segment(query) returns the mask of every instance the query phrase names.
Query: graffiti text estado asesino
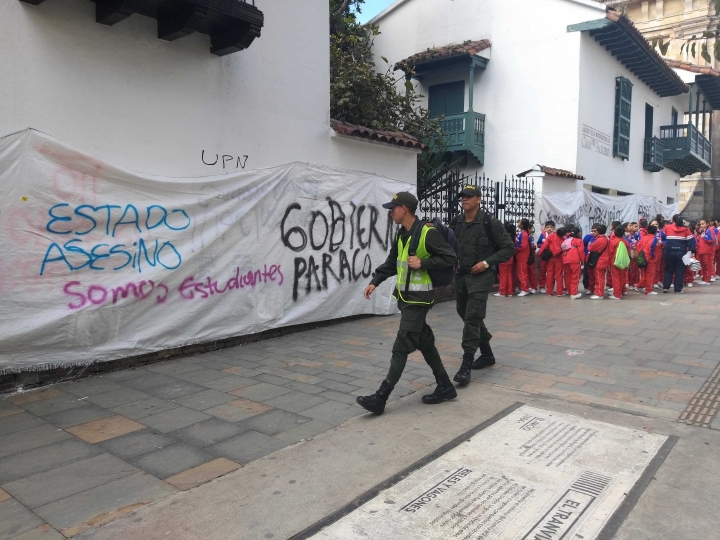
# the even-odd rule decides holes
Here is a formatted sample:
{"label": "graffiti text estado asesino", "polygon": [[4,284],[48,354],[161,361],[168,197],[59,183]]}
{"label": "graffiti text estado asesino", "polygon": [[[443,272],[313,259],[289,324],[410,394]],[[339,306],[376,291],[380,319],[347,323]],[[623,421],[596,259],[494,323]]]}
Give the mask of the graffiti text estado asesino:
{"label": "graffiti text estado asesino", "polygon": [[[182,256],[170,240],[164,238],[169,234],[187,229],[192,221],[183,209],[167,209],[159,204],[139,208],[132,204],[119,205],[109,204],[94,206],[86,204],[72,206],[68,203],[59,203],[49,209],[46,231],[58,239],[48,246],[39,269],[40,276],[51,266],[60,265],[73,272],[86,267],[100,271],[119,271],[129,266],[141,274],[144,268],[159,266],[169,270],[177,269],[182,264]],[[117,241],[116,236],[126,236],[125,232],[138,239],[131,241]],[[88,242],[83,237],[92,233],[92,238],[102,237],[106,241]],[[156,231],[164,235],[162,240],[148,238]],[[146,239],[139,235],[147,235]]]}

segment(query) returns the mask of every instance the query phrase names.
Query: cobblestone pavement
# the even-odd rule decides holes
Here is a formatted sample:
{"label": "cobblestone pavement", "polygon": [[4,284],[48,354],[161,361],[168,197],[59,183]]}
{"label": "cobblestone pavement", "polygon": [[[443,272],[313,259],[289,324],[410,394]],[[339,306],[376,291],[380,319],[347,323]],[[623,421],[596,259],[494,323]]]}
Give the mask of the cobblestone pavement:
{"label": "cobblestone pavement", "polygon": [[[93,377],[0,398],[0,539],[60,539],[112,520],[177,491],[193,488],[289,445],[331,429],[364,411],[355,404],[355,396],[375,392],[386,372],[398,316],[363,319],[252,344]],[[479,391],[487,384],[689,423],[720,430],[718,387],[720,287],[694,289],[685,295],[663,294],[649,298],[636,293],[621,302],[571,301],[566,297],[491,298],[488,322],[498,363],[494,367],[473,373],[474,384],[458,393]],[[438,347],[451,375],[459,367],[461,326],[451,302],[433,308],[429,321],[435,332]],[[435,382],[421,355],[413,354],[391,400],[425,389]]]}

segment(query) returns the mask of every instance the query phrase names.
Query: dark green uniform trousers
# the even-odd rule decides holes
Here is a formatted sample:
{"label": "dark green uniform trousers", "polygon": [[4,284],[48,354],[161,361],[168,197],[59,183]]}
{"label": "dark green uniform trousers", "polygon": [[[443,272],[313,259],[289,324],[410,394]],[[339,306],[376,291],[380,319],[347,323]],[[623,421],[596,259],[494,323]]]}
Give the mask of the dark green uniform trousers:
{"label": "dark green uniform trousers", "polygon": [[426,362],[436,374],[445,371],[438,351],[435,345],[435,339],[432,330],[426,323],[426,317],[431,306],[421,305],[412,305],[404,304],[399,306],[401,313],[400,327],[392,349],[391,365],[386,380],[393,386],[397,384],[405,367],[409,354],[417,350],[421,352]]}
{"label": "dark green uniform trousers", "polygon": [[481,344],[487,344],[491,341],[492,336],[484,324],[484,319],[486,315],[487,303],[489,291],[481,292],[469,292],[465,284],[465,279],[458,284],[460,285],[456,291],[457,297],[456,308],[459,315],[462,319],[464,323],[462,339],[462,346],[464,353],[474,356]]}

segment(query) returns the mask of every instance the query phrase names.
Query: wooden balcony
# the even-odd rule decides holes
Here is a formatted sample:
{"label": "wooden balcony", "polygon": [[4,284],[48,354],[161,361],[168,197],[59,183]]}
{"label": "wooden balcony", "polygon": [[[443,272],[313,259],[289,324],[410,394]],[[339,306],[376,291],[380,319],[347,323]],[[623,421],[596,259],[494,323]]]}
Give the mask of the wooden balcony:
{"label": "wooden balcony", "polygon": [[664,166],[684,176],[698,172],[710,171],[712,159],[712,143],[692,124],[661,126],[661,137],[663,147]]}
{"label": "wooden balcony", "polygon": [[[255,39],[259,37],[264,23],[264,15],[255,5],[255,0],[93,0],[96,5],[96,22],[110,27],[135,14],[157,19],[157,37],[162,40],[173,41],[196,32],[210,36],[210,52],[215,55],[222,56],[241,51],[249,47]],[[29,4],[41,5],[46,0],[20,0]]]}
{"label": "wooden balcony", "polygon": [[[447,147],[446,151],[455,152],[465,152],[472,155],[481,165],[484,164],[484,143],[485,115],[471,111],[463,113],[445,116],[439,122],[446,134],[443,141]],[[440,146],[434,139],[427,143],[431,148],[436,149]]]}
{"label": "wooden balcony", "polygon": [[651,172],[658,172],[664,169],[664,145],[661,139],[654,137],[644,138],[644,151],[643,168]]}

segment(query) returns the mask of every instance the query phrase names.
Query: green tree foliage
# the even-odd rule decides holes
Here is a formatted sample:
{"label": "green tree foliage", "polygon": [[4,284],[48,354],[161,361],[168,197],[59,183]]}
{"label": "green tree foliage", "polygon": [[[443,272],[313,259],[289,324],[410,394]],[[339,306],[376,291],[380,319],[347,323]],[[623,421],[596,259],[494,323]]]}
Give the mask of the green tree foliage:
{"label": "green tree foliage", "polygon": [[[384,72],[377,72],[372,48],[374,38],[380,34],[379,26],[359,25],[354,14],[362,9],[363,0],[330,0],[330,96],[331,118],[374,129],[405,132],[421,140],[432,139],[442,141],[444,134],[437,120],[429,118],[429,111],[421,105],[424,96],[418,93],[412,81],[404,81],[404,72],[397,76],[386,58],[380,58],[387,67]],[[418,189],[426,188],[459,162],[446,152],[446,147],[435,147],[433,152],[423,152],[418,158]],[[403,90],[398,91],[399,84]]]}
{"label": "green tree foliage", "polygon": [[[712,64],[713,57],[716,61],[720,62],[720,34],[716,31],[706,31],[699,35],[694,35],[688,38],[681,38],[667,39],[660,37],[652,39],[651,44],[653,48],[657,48],[662,55],[665,56],[672,41],[682,41],[680,52],[681,56],[686,50],[691,58],[697,58],[698,53],[708,64]],[[720,15],[720,0],[711,0],[710,4],[714,9],[716,15]]]}

